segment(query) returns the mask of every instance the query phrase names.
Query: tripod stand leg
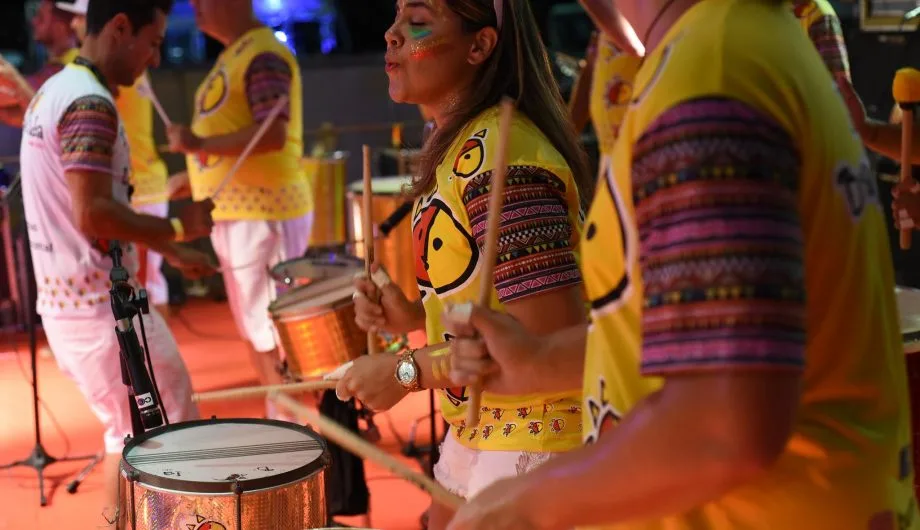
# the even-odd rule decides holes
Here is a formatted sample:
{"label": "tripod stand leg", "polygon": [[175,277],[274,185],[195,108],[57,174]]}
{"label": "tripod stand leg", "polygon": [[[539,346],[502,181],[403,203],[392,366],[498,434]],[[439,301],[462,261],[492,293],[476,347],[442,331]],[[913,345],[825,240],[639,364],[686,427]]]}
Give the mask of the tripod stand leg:
{"label": "tripod stand leg", "polygon": [[90,458],[91,460],[81,471],[74,480],[69,483],[66,488],[67,492],[74,495],[82,482],[102,460],[104,457],[104,452],[102,452],[92,457],[78,457],[73,460],[82,460]]}

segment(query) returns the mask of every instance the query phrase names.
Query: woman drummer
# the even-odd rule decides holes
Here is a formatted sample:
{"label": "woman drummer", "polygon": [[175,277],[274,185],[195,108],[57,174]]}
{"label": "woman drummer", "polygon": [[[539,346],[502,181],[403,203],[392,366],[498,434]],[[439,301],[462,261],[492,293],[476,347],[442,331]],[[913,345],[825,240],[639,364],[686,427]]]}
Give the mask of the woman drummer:
{"label": "woman drummer", "polygon": [[[498,134],[498,104],[505,95],[517,100],[508,150],[508,182],[504,197],[492,307],[510,313],[534,333],[545,334],[585,322],[586,314],[575,246],[581,231],[582,200],[590,197],[592,181],[586,161],[567,116],[528,2],[517,0],[400,0],[395,22],[386,34],[389,92],[394,102],[419,104],[434,117],[437,127],[425,146],[420,172],[413,181],[413,237],[420,301],[414,303],[393,283],[378,289],[369,281],[357,280],[356,321],[365,330],[405,333],[424,327],[430,344],[450,339],[440,321],[446,303],[473,301],[479,290],[482,250],[491,176],[495,168]],[[446,358],[409,354],[400,356],[382,355],[359,358],[336,389],[341,398],[357,397],[375,410],[387,410],[411,392],[433,388],[441,390],[441,409],[450,427],[435,473],[441,483],[461,496],[471,496],[498,479],[523,473],[546,461],[553,454],[577,447],[580,439],[580,392],[575,384],[569,392],[541,393],[537,387],[483,395],[479,426],[466,426],[467,390],[449,387]],[[443,529],[450,515],[438,505],[430,512],[429,528]]]}

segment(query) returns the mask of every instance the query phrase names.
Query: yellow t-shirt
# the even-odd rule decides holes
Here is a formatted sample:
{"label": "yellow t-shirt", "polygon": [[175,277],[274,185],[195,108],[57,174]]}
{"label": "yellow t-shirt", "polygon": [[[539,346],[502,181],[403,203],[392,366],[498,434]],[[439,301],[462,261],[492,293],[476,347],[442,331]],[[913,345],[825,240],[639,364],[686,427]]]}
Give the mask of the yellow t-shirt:
{"label": "yellow t-shirt", "polygon": [[[802,366],[782,357],[784,340],[804,346],[803,390],[796,425],[784,453],[766,474],[708,504],[676,517],[609,527],[634,530],[919,529],[920,523],[914,498],[908,391],[884,216],[866,155],[834,83],[817,55],[800,53],[810,42],[783,6],[767,0],[708,0],[691,6],[646,60],[636,78],[633,102],[615,149],[613,171],[599,189],[588,219],[583,246],[585,281],[594,309],[585,378],[586,439],[592,442],[660,384],[654,378],[637,385],[621,374],[641,368],[648,374],[747,366],[750,370]],[[661,292],[675,278],[725,274],[756,275],[757,260],[723,263],[700,233],[691,241],[673,215],[692,204],[696,215],[707,206],[705,196],[686,192],[685,177],[711,187],[723,181],[724,202],[755,199],[744,194],[752,177],[731,189],[732,173],[720,179],[680,172],[681,149],[716,149],[706,142],[705,105],[729,105],[736,101],[776,122],[775,131],[797,147],[799,174],[782,200],[797,207],[802,232],[775,233],[801,248],[805,296],[799,320],[789,314],[789,322],[804,322],[803,334],[745,336],[738,329],[725,337],[733,346],[721,343],[714,320],[747,291]],[[622,343],[652,307],[656,318],[677,314],[687,320],[662,323],[644,317],[642,346]],[[737,340],[750,341],[744,355],[700,350],[683,329],[707,336],[711,347],[738,353]],[[605,242],[624,247],[628,264],[603,267]],[[698,227],[708,221],[711,232],[722,230],[716,219],[686,219]],[[771,306],[749,305],[748,310],[772,319]],[[680,122],[672,109],[697,110],[697,118],[685,112]],[[741,202],[746,208],[768,209],[762,202]],[[699,268],[701,256],[711,264],[722,269]],[[676,164],[671,174],[654,170]],[[651,297],[652,281],[656,282],[657,297]],[[760,223],[784,223],[775,217]],[[639,245],[645,261],[639,269]],[[625,190],[633,182],[632,197]]]}
{"label": "yellow t-shirt", "polygon": [[[192,130],[198,136],[207,137],[232,133],[251,126],[255,121],[247,92],[247,76],[253,60],[264,54],[271,54],[283,60],[290,71],[288,136],[282,151],[251,155],[215,201],[214,220],[286,220],[304,215],[312,210],[312,196],[302,165],[303,150],[302,97],[301,75],[296,59],[287,47],[279,42],[270,28],[260,27],[246,33],[222,52],[215,65],[197,91]],[[205,156],[188,156],[187,163],[194,200],[201,200],[211,197],[235,163],[237,157]]]}
{"label": "yellow t-shirt", "polygon": [[642,58],[620,52],[610,38],[602,34],[598,43],[597,57],[595,61],[590,106],[590,113],[596,135],[598,139],[600,153],[609,155],[613,149],[619,127],[626,113],[632,94],[632,83],[639,68]]}
{"label": "yellow t-shirt", "polygon": [[132,172],[131,183],[133,190],[131,201],[134,206],[150,205],[169,201],[167,187],[168,169],[158,153],[153,132],[153,104],[139,92],[138,86],[145,82],[150,83],[146,73],[131,87],[121,88],[116,103],[117,110],[124,125],[131,151]]}
{"label": "yellow t-shirt", "polygon": [[[509,169],[491,307],[503,311],[504,303],[550,290],[582,283],[575,252],[581,228],[578,191],[566,161],[530,120],[520,113],[514,116],[508,154]],[[475,302],[479,296],[481,253],[487,214],[491,175],[494,168],[498,137],[498,107],[491,108],[469,122],[438,168],[436,187],[418,200],[413,211],[413,235],[417,281],[425,308],[428,342],[433,343],[450,339],[440,320],[446,303]],[[468,397],[465,388],[441,390],[441,409],[455,437],[465,446],[482,450],[545,452],[564,451],[578,446],[580,439],[580,394],[577,390],[562,393],[505,396],[483,393],[480,426],[467,430],[465,421]]]}

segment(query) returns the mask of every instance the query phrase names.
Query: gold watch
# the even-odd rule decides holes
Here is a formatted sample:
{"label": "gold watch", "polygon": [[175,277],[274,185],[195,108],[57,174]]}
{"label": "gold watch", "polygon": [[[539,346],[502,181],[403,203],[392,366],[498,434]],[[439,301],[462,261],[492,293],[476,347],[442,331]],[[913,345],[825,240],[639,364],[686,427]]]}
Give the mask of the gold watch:
{"label": "gold watch", "polygon": [[417,392],[422,390],[420,382],[420,369],[414,357],[415,351],[410,349],[404,354],[400,358],[396,366],[395,373],[395,377],[398,383],[409,392]]}

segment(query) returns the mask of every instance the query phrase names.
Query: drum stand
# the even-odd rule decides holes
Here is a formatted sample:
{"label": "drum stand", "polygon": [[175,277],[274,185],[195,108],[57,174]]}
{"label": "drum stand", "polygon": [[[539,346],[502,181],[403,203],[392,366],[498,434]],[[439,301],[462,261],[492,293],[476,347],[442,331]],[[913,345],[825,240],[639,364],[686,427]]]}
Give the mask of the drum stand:
{"label": "drum stand", "polygon": [[82,481],[103,458],[103,453],[95,455],[57,458],[50,455],[43,446],[41,438],[40,413],[40,401],[38,392],[37,351],[37,331],[35,298],[31,296],[26,267],[24,262],[29,258],[26,253],[28,235],[16,241],[20,251],[20,279],[24,288],[24,295],[23,300],[29,308],[27,312],[27,322],[31,362],[32,382],[32,393],[35,445],[31,453],[26,459],[0,466],[0,471],[17,467],[29,467],[37,471],[40,500],[40,506],[45,507],[48,503],[44,487],[44,469],[56,463],[72,462],[89,460],[89,462],[72,482],[68,484],[66,490],[71,494],[75,494]]}
{"label": "drum stand", "polygon": [[[437,434],[437,421],[438,415],[435,405],[435,394],[434,390],[429,390],[429,402],[430,412],[427,416],[417,419],[412,425],[406,445],[401,449],[404,456],[416,459],[430,477],[434,478],[434,467],[439,458],[439,451],[440,441]],[[429,419],[430,441],[429,445],[417,446],[415,442],[417,431],[419,426],[425,419]],[[424,460],[427,455],[427,462]]]}

